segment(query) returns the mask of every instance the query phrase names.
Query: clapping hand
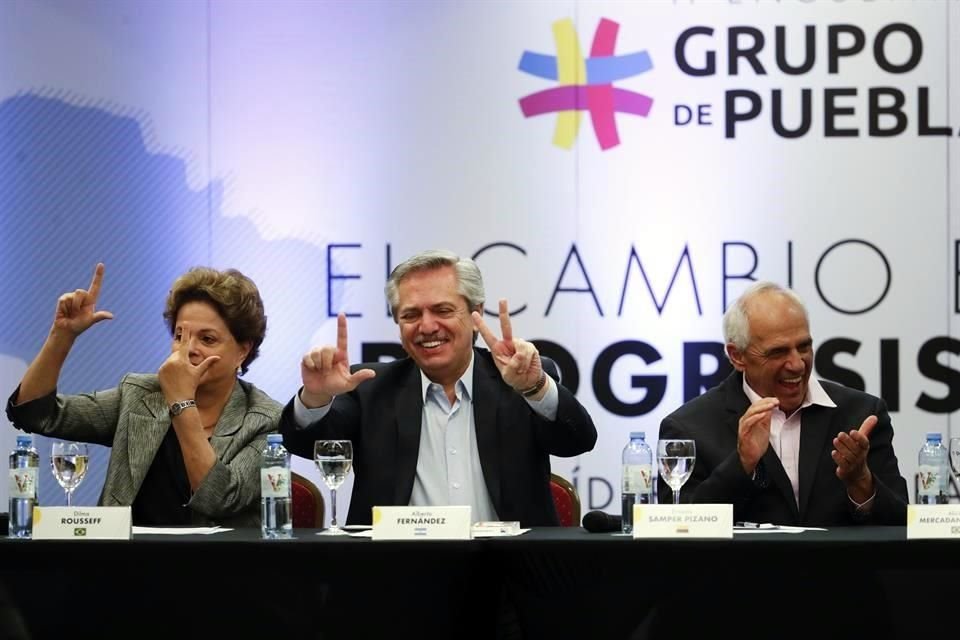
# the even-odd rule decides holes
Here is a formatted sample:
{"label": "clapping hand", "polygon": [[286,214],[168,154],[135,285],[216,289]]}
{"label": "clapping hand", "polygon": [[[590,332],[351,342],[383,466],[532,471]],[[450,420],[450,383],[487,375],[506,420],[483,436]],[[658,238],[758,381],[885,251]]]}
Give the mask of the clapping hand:
{"label": "clapping hand", "polygon": [[498,339],[485,323],[479,312],[475,311],[472,314],[475,326],[491,352],[495,363],[505,383],[519,392],[531,389],[537,385],[543,373],[539,352],[532,343],[513,337],[513,333],[506,300],[502,298],[499,302],[499,317],[502,337]]}
{"label": "clapping hand", "polygon": [[97,311],[96,307],[104,274],[104,267],[103,263],[97,263],[89,289],[77,289],[73,292],[62,294],[58,300],[55,316],[54,329],[68,332],[72,338],[77,337],[95,323],[113,318],[113,314],[108,311]]}
{"label": "clapping hand", "polygon": [[220,356],[212,355],[207,357],[197,365],[191,364],[190,353],[194,337],[190,323],[184,322],[179,327],[180,332],[178,345],[158,370],[158,379],[164,396],[168,403],[196,398],[196,390],[204,373],[214,364],[220,360]]}
{"label": "clapping hand", "polygon": [[858,429],[852,429],[847,433],[841,431],[833,441],[834,450],[831,452],[831,456],[837,465],[836,476],[849,485],[871,476],[866,462],[870,447],[869,438],[870,433],[878,421],[877,416],[871,415],[866,418]]}
{"label": "clapping hand", "polygon": [[313,408],[327,405],[334,396],[352,391],[362,382],[375,377],[376,373],[370,369],[361,369],[351,375],[349,358],[347,352],[347,322],[345,314],[339,313],[337,320],[337,339],[336,346],[315,347],[305,354],[301,363],[301,371],[303,386],[300,398],[306,407]]}
{"label": "clapping hand", "polygon": [[757,465],[769,446],[770,431],[773,412],[779,405],[779,400],[774,397],[766,397],[758,400],[750,405],[738,422],[738,430],[737,451],[744,469],[748,473],[753,473]]}

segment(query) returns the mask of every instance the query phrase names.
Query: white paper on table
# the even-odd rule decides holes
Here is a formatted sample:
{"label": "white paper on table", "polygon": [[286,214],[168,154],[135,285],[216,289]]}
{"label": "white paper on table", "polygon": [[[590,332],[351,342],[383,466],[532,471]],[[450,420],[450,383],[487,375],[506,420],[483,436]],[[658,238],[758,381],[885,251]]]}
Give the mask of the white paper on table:
{"label": "white paper on table", "polygon": [[757,534],[780,533],[800,533],[806,531],[828,531],[824,528],[812,527],[802,527],[783,525],[775,525],[768,523],[764,523],[757,526],[749,526],[751,527],[737,526],[734,527],[734,534]]}
{"label": "white paper on table", "polygon": [[506,537],[519,536],[531,530],[529,528],[514,530],[516,531],[492,530],[494,529],[485,530],[474,527],[472,531],[472,538]]}
{"label": "white paper on table", "polygon": [[216,526],[210,527],[156,527],[134,526],[131,531],[135,535],[207,535],[224,532],[232,531],[234,529]]}
{"label": "white paper on table", "polygon": [[[471,535],[475,538],[499,537],[518,536],[531,530],[529,529],[521,529],[515,532],[508,532],[506,533],[498,531],[473,531]],[[372,530],[362,530],[348,533],[350,537],[371,538],[373,534]]]}

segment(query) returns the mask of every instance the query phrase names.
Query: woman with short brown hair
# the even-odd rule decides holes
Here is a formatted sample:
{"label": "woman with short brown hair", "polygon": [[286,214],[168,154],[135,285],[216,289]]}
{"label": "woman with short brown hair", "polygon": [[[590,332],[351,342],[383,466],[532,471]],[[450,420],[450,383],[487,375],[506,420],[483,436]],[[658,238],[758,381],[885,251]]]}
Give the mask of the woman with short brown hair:
{"label": "woman with short brown hair", "polygon": [[58,301],[53,325],[43,346],[7,403],[7,416],[17,429],[49,436],[112,446],[111,456],[99,504],[132,507],[134,525],[175,525],[222,524],[232,526],[259,526],[260,458],[268,433],[276,430],[282,406],[252,385],[238,378],[256,357],[266,332],[266,316],[256,284],[237,270],[192,269],[176,280],[168,296],[164,316],[173,338],[171,353],[156,374],[126,374],[116,388],[90,394],[56,395],[59,374],[76,338],[94,324],[113,317],[110,312],[96,309],[105,267],[98,263],[90,287],[63,294]]}

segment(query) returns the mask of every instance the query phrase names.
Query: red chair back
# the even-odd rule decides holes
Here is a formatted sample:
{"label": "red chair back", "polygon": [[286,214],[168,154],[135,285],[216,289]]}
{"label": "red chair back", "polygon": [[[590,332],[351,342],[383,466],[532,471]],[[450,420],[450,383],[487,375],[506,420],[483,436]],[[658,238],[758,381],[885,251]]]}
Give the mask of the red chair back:
{"label": "red chair back", "polygon": [[324,500],[321,492],[312,482],[297,473],[291,472],[292,506],[292,519],[294,528],[322,528],[324,515]]}
{"label": "red chair back", "polygon": [[580,527],[580,515],[581,507],[579,497],[574,486],[564,478],[556,474],[551,474],[550,487],[555,507],[561,526],[568,527]]}

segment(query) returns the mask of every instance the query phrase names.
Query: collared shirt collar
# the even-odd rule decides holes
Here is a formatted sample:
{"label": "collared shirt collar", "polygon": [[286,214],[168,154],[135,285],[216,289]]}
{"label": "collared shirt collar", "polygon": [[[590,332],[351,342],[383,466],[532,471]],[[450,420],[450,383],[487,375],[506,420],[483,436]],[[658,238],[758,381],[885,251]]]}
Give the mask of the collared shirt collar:
{"label": "collared shirt collar", "polygon": [[[454,387],[461,389],[466,393],[468,399],[472,399],[474,356],[473,349],[471,349],[470,363]],[[431,385],[437,384],[429,379],[421,369],[421,400],[426,403],[428,393]]]}
{"label": "collared shirt collar", "polygon": [[[832,400],[816,377],[811,376],[808,382],[807,389],[804,399],[798,411],[812,405],[817,405],[832,408],[836,408],[836,403]],[[752,404],[762,398],[749,385],[744,374],[742,385],[744,392]]]}

